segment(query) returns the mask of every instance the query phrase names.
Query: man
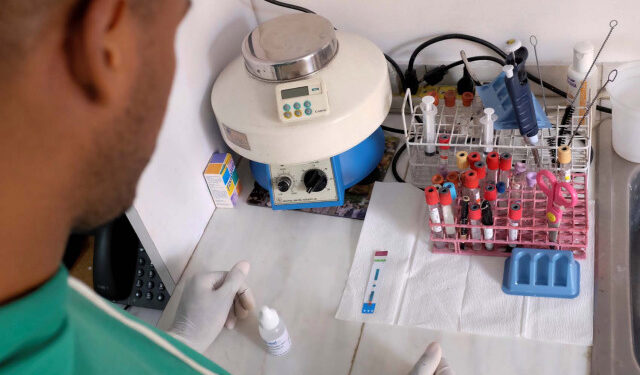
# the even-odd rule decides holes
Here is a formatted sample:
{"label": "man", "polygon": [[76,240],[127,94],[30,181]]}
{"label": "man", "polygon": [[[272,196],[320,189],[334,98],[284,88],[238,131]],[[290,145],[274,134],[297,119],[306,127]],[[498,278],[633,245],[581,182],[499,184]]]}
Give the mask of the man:
{"label": "man", "polygon": [[[115,308],[67,274],[60,264],[69,232],[93,229],[117,216],[132,204],[137,180],[152,154],[171,86],[175,63],[173,46],[174,32],[190,5],[188,0],[0,0],[0,239],[0,374],[48,374],[211,373],[226,374],[224,370],[199,354],[209,346],[224,326],[232,328],[236,319],[246,316],[253,303],[244,281],[250,265],[241,261],[228,272],[217,272],[198,275],[187,283],[184,294],[191,296],[178,309],[173,327],[168,334],[143,324]],[[414,368],[414,374],[431,374],[440,361],[440,348],[432,344]]]}

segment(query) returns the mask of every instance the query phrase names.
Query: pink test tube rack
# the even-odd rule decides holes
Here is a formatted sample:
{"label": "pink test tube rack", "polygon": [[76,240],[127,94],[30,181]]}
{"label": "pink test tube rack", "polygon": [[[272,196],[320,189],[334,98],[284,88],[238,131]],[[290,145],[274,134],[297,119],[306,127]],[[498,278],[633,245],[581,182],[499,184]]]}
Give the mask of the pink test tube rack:
{"label": "pink test tube rack", "polygon": [[[572,251],[575,259],[585,259],[589,240],[589,214],[587,184],[586,173],[575,173],[572,177],[572,184],[578,194],[578,203],[572,208],[565,209],[560,228],[549,228],[546,214],[547,198],[543,192],[536,187],[533,191],[514,190],[508,189],[504,197],[498,199],[493,214],[494,222],[493,229],[494,235],[492,240],[474,240],[470,238],[460,239],[460,228],[472,228],[477,227],[484,229],[485,225],[465,225],[458,223],[459,215],[457,211],[460,200],[459,196],[456,203],[455,224],[440,223],[436,226],[451,227],[456,227],[456,238],[431,238],[432,241],[444,242],[448,245],[442,248],[432,247],[434,253],[493,256],[507,257],[511,254],[508,250],[509,244],[514,242],[508,239],[508,232],[510,228],[508,222],[508,207],[513,203],[518,202],[522,205],[523,213],[519,225],[517,246],[525,248],[555,249]],[[472,250],[472,243],[494,243],[492,250],[487,250],[485,246],[478,250]],[[549,232],[558,231],[557,243],[550,241]]]}

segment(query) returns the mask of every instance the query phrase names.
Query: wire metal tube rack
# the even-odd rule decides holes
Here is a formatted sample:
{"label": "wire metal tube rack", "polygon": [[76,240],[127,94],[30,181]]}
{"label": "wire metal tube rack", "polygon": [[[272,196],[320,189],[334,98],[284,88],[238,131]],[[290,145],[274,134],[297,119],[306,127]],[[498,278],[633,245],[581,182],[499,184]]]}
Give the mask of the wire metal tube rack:
{"label": "wire metal tube rack", "polygon": [[[460,224],[457,212],[454,224],[437,224],[442,227],[456,226],[455,238],[432,238],[433,241],[443,242],[447,245],[441,248],[434,247],[433,252],[478,255],[509,256],[508,224],[507,211],[510,204],[517,201],[523,206],[523,214],[520,223],[517,245],[521,247],[544,248],[571,250],[578,259],[585,259],[588,246],[588,218],[589,214],[587,184],[591,157],[592,116],[581,107],[576,108],[568,124],[562,125],[562,119],[566,106],[548,107],[548,117],[552,126],[538,131],[539,142],[537,146],[528,145],[517,129],[495,130],[490,144],[483,143],[483,127],[479,120],[484,115],[482,102],[477,96],[470,106],[466,106],[458,99],[455,106],[447,107],[441,99],[437,109],[435,142],[428,142],[423,135],[423,115],[419,106],[414,104],[408,90],[402,106],[404,133],[409,162],[407,181],[422,189],[432,184],[432,177],[438,173],[446,177],[446,172],[456,171],[463,173],[457,167],[455,155],[460,151],[472,152],[477,151],[486,156],[487,150],[511,154],[513,162],[525,163],[528,171],[549,170],[555,173],[560,170],[556,157],[558,147],[567,144],[574,129],[576,134],[571,145],[571,162],[572,184],[578,194],[578,203],[574,207],[566,209],[559,229],[548,228],[546,213],[547,197],[537,189],[525,196],[525,191],[509,190],[498,200],[494,214],[494,237],[490,240],[474,240],[459,236],[461,227],[470,230],[475,226]],[[493,250],[487,250],[485,246],[478,250],[472,250],[473,242],[494,243]],[[445,133],[449,138],[449,143],[439,143],[437,137]],[[557,241],[551,241],[549,234],[553,231],[558,231]],[[427,147],[437,150],[435,154],[427,155]],[[537,150],[540,166],[536,162],[533,149]],[[442,146],[450,148],[442,154]],[[459,205],[455,202],[456,211]],[[446,153],[446,159],[441,158]]]}

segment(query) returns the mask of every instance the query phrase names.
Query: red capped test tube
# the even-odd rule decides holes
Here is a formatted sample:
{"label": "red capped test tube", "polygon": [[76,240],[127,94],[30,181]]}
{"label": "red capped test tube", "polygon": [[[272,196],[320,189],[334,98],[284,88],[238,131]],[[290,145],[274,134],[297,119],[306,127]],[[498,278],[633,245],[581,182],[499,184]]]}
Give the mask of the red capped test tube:
{"label": "red capped test tube", "polygon": [[[475,226],[471,228],[471,238],[475,240],[482,240],[482,232],[480,227],[481,223],[481,207],[478,203],[474,203],[469,206],[469,214],[470,224]],[[473,250],[481,250],[482,246],[482,242],[473,242],[472,246]]]}
{"label": "red capped test tube", "polygon": [[439,189],[439,196],[444,224],[451,224],[451,226],[446,226],[445,230],[447,237],[452,238],[456,238],[456,229],[453,225],[455,222],[452,203],[452,198],[449,190],[446,186]]}
{"label": "red capped test tube", "polygon": [[506,192],[509,187],[511,175],[512,163],[512,158],[511,154],[507,153],[500,154],[500,170],[497,187],[500,192]]}
{"label": "red capped test tube", "polygon": [[448,134],[440,134],[438,137],[438,143],[444,145],[438,146],[440,159],[439,160],[439,172],[444,176],[446,176],[448,171],[448,165],[449,153],[450,145],[449,147],[450,138]]}
{"label": "red capped test tube", "polygon": [[438,106],[439,102],[439,96],[437,92],[437,91],[434,90],[427,92],[426,96],[430,96],[434,97],[434,106]]}
{"label": "red capped test tube", "polygon": [[484,200],[486,200],[491,206],[492,210],[495,210],[497,198],[497,189],[495,184],[491,183],[487,183],[484,188],[483,195]]}
{"label": "red capped test tube", "polygon": [[445,181],[444,177],[440,174],[436,174],[432,176],[431,182],[432,184],[437,186],[437,188],[441,188]]}
{"label": "red capped test tube", "polygon": [[445,106],[448,107],[453,107],[455,106],[456,98],[457,94],[455,90],[449,90],[445,92],[444,96],[445,102]]}
{"label": "red capped test tube", "polygon": [[494,184],[498,182],[498,174],[499,168],[500,156],[498,152],[493,151],[487,154],[486,161],[488,171],[487,172],[487,181],[494,183]]}
{"label": "red capped test tube", "polygon": [[463,106],[467,107],[471,106],[474,98],[474,94],[471,92],[465,92],[461,94],[462,98]]}
{"label": "red capped test tube", "polygon": [[482,156],[481,153],[477,152],[472,152],[468,154],[467,158],[469,166],[472,166],[477,162],[482,160]]}
{"label": "red capped test tube", "polygon": [[[425,196],[428,207],[429,219],[432,224],[438,224],[442,223],[440,211],[438,206],[439,202],[439,193],[437,188],[433,186],[430,186],[425,189]],[[433,238],[443,238],[444,236],[442,226],[438,225],[431,225],[431,231]],[[446,246],[445,242],[439,241],[434,241],[434,245],[438,248],[442,248]]]}
{"label": "red capped test tube", "polygon": [[476,172],[472,170],[468,170],[463,173],[462,181],[464,189],[462,193],[470,198],[471,203],[479,203],[481,199],[480,194],[478,177]]}
{"label": "red capped test tube", "polygon": [[509,227],[508,234],[509,246],[513,248],[517,247],[518,235],[518,229],[519,225],[522,215],[522,209],[520,203],[516,203],[511,204],[509,208],[508,214],[509,222]]}

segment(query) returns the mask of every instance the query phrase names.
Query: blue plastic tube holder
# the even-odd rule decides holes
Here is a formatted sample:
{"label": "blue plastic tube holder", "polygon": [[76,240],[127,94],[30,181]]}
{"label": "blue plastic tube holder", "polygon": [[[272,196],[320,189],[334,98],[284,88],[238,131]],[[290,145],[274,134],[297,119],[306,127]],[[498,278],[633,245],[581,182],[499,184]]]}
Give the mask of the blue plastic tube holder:
{"label": "blue plastic tube holder", "polygon": [[505,293],[514,295],[562,298],[574,298],[579,295],[580,287],[580,264],[575,260],[571,251],[522,248],[515,248],[510,256],[505,262],[502,288]]}

